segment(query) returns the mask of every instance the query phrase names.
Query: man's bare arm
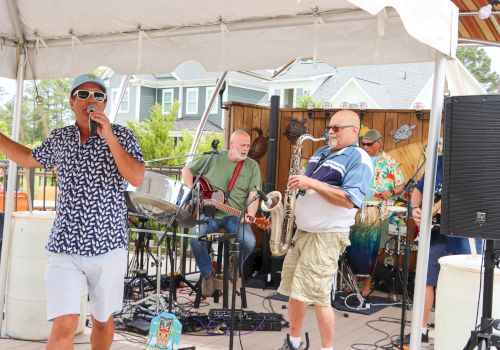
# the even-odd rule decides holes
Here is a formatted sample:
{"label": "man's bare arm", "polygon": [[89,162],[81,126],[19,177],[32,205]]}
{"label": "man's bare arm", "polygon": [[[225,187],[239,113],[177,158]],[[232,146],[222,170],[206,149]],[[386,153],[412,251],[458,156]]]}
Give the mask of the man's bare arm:
{"label": "man's bare arm", "polygon": [[32,150],[29,148],[19,143],[12,140],[6,136],[0,133],[0,151],[6,154],[7,158],[26,168],[37,168],[42,166],[32,155]]}

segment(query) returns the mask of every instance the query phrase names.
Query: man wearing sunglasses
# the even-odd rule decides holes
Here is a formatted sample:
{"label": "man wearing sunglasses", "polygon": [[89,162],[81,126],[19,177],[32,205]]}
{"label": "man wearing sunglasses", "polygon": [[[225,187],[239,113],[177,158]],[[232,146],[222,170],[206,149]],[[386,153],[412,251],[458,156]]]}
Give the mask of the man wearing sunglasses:
{"label": "man wearing sunglasses", "polygon": [[374,129],[370,129],[362,137],[361,146],[370,156],[375,172],[370,189],[365,199],[369,200],[394,201],[402,192],[404,188],[404,181],[403,174],[397,161],[384,152],[382,148],[383,146],[381,133]]}
{"label": "man wearing sunglasses", "polygon": [[330,297],[334,277],[337,270],[337,262],[339,257],[350,243],[349,232],[357,210],[361,205],[370,183],[373,173],[371,162],[368,154],[357,145],[360,122],[358,115],[354,111],[342,110],[333,115],[328,126],[328,144],[318,149],[310,159],[305,174],[290,177],[288,184],[289,190],[305,190],[304,195],[297,198],[294,215],[297,229],[293,239],[294,244],[288,251],[283,264],[281,283],[278,292],[289,296],[290,342],[287,338],[280,350],[294,350],[303,348],[301,338],[303,319],[309,303],[314,305],[323,350],[333,349],[333,333],[335,320]]}
{"label": "man wearing sunglasses", "polygon": [[[402,192],[405,186],[403,173],[397,161],[384,152],[382,148],[383,146],[381,133],[374,129],[370,129],[362,137],[361,146],[370,156],[374,170],[374,176],[371,182],[370,188],[364,200],[373,200],[380,201],[381,218],[382,222],[380,226],[381,230],[380,246],[383,247],[388,237],[388,209]],[[366,278],[361,293],[364,298],[373,292],[371,286],[372,276]]]}
{"label": "man wearing sunglasses", "polygon": [[[72,349],[74,335],[78,325],[81,300],[87,286],[89,294],[89,308],[92,318],[92,333],[90,339],[93,349],[110,349],[114,335],[114,322],[112,314],[122,308],[124,276],[126,272],[128,247],[127,230],[127,215],[124,193],[128,183],[138,187],[144,179],[144,160],[135,137],[129,129],[110,123],[104,112],[107,100],[105,84],[100,78],[86,74],[75,78],[72,85],[69,103],[77,119],[75,124],[53,130],[47,140],[40,146],[32,150],[0,134],[0,149],[9,158],[25,168],[55,168],[57,172],[59,192],[56,208],[56,217],[46,249],[49,258],[45,278],[47,297],[47,318],[53,322],[46,348],[50,350]],[[96,123],[96,135],[91,135],[90,120]]]}

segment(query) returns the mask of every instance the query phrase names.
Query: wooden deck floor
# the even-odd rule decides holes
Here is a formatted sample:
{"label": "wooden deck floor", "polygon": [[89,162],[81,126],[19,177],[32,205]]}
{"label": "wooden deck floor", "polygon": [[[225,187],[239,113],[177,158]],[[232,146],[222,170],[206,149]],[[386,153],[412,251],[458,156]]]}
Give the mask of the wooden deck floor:
{"label": "wooden deck floor", "polygon": [[[336,312],[335,339],[334,346],[335,350],[348,349],[376,349],[389,348],[390,341],[398,338],[400,327],[401,308],[389,306],[371,315],[367,316],[351,312],[345,318],[343,314]],[[288,330],[284,328],[279,332],[262,331],[235,333],[233,349],[257,350],[278,349],[282,344]],[[276,291],[247,288],[248,310],[259,312],[269,312],[271,306],[278,313],[282,313],[287,320],[287,310],[282,308],[287,303],[268,299]],[[198,335],[183,334],[181,338],[181,347],[195,346],[199,350],[224,350],[229,349],[229,335],[218,335],[196,334]],[[112,350],[144,349],[146,345],[146,337],[140,336],[133,333],[117,332]],[[305,318],[303,330],[309,332],[310,342],[310,350],[316,350],[320,348],[319,334],[312,307],[309,307]],[[45,345],[43,342],[30,342],[11,339],[0,339],[0,350],[12,349],[19,350],[33,350],[44,349]],[[83,334],[79,335],[75,338],[75,350],[90,349],[89,339],[90,329],[86,328]],[[206,313],[212,308],[220,308],[222,304],[214,304],[212,299],[208,299],[206,305],[200,307],[199,312]],[[186,294],[179,294],[178,299],[179,303],[188,303],[195,298]],[[430,344],[425,344],[424,349],[433,349],[432,338]],[[411,319],[411,312],[407,312],[407,318]],[[377,294],[386,297],[382,293]],[[431,329],[431,339],[433,334]]]}

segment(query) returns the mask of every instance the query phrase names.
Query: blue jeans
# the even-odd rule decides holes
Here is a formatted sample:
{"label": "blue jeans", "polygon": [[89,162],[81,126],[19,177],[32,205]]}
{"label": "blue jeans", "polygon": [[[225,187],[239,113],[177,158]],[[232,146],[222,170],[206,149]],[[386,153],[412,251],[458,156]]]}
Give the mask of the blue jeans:
{"label": "blue jeans", "polygon": [[[252,252],[255,245],[255,237],[250,224],[239,224],[240,218],[235,216],[231,216],[221,220],[210,218],[208,223],[200,226],[200,236],[212,233],[216,233],[220,228],[224,228],[228,233],[235,233],[239,225],[237,236],[237,238],[240,243],[240,254],[238,264],[241,266]],[[207,278],[211,276],[212,272],[212,262],[208,252],[207,242],[198,240],[197,238],[191,238],[190,241],[191,245],[191,249],[201,274],[203,278]],[[243,248],[241,245],[243,241]]]}

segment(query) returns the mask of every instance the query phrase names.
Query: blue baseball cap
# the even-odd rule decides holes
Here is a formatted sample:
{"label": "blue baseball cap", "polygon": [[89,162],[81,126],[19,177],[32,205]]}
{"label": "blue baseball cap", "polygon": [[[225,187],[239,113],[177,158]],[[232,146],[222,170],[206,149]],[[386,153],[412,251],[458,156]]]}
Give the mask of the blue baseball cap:
{"label": "blue baseball cap", "polygon": [[101,87],[105,94],[107,90],[105,84],[103,80],[97,76],[93,74],[83,74],[78,76],[73,80],[71,88],[71,95],[73,95],[73,92],[81,85],[85,83],[92,83],[96,84]]}

